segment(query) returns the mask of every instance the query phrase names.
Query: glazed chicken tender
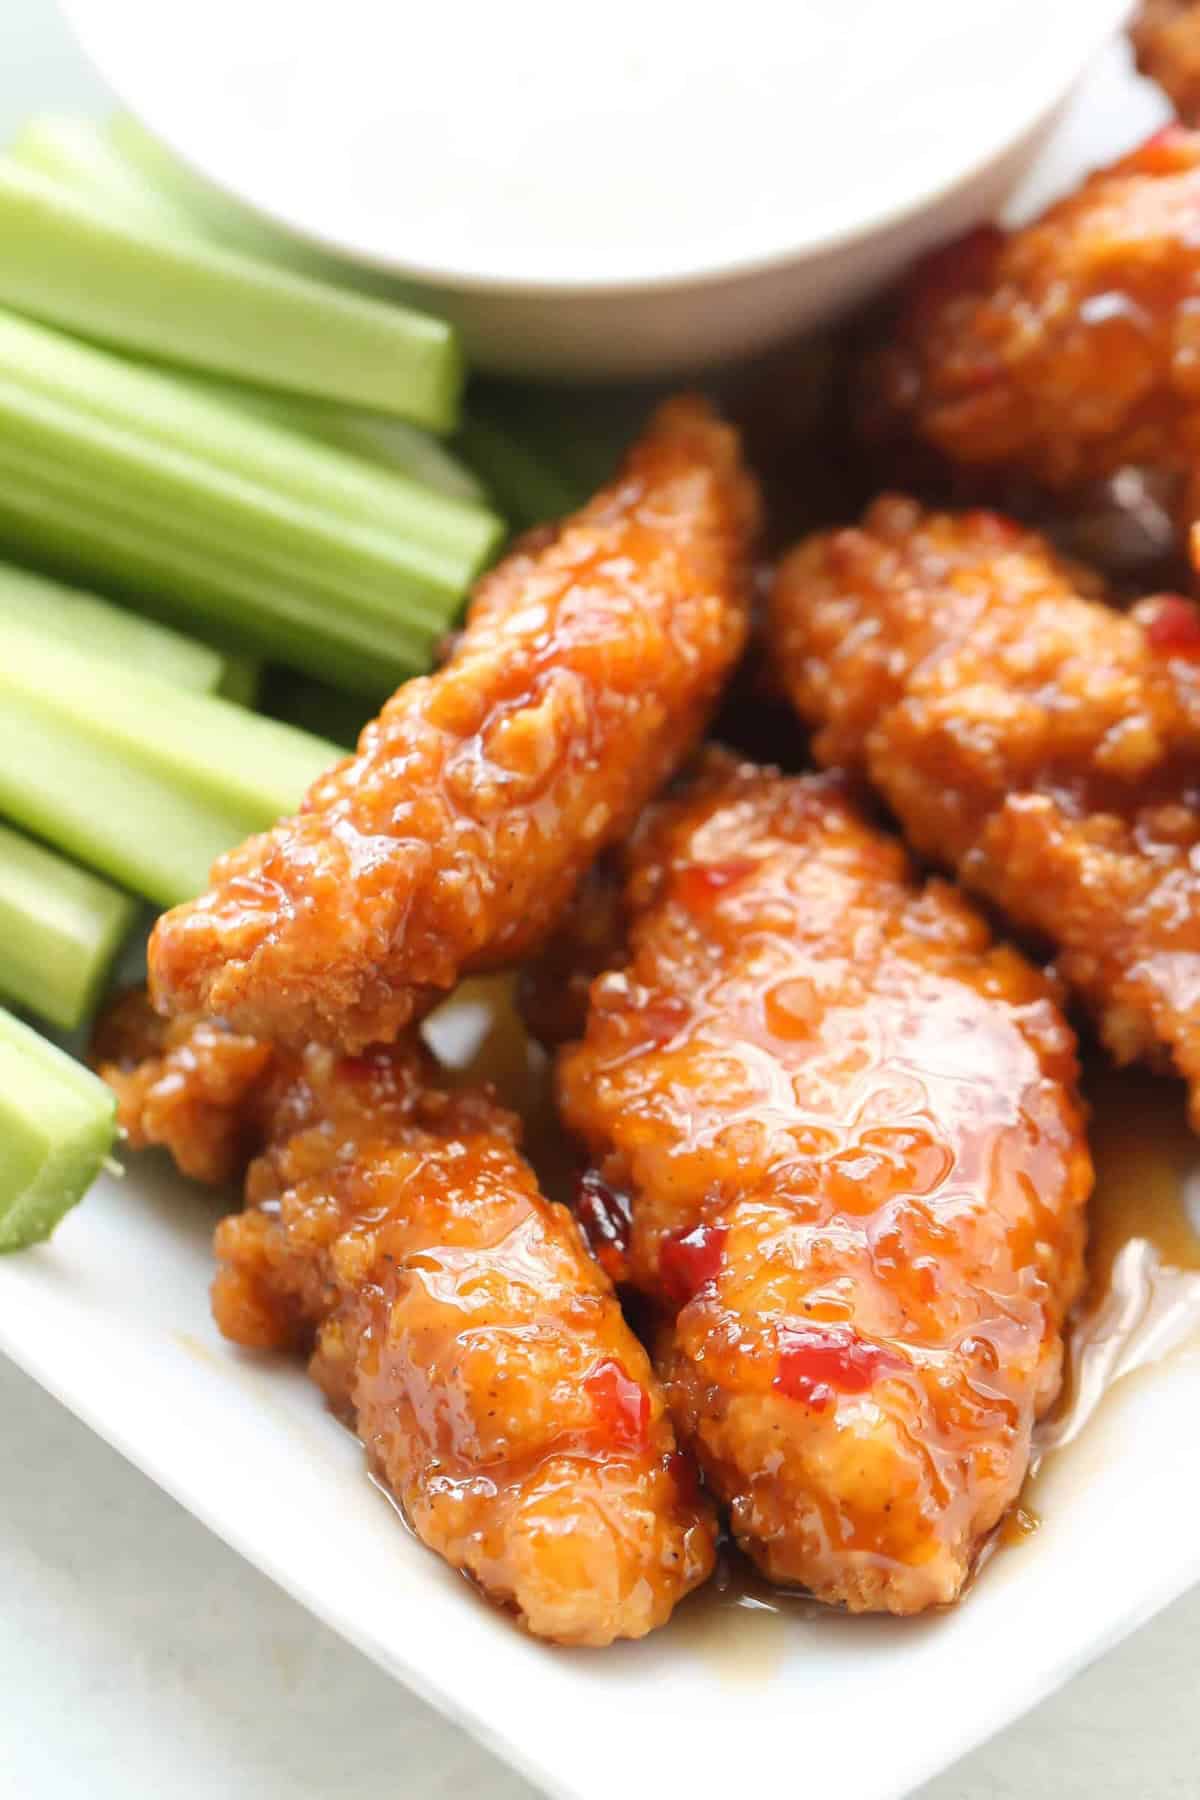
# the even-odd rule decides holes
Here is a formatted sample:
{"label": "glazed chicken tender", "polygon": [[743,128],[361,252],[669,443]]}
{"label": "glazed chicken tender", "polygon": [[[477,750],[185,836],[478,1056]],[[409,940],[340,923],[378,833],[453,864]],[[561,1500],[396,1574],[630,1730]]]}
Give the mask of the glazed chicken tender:
{"label": "glazed chicken tender", "polygon": [[916,883],[901,846],[865,821],[838,778],[782,776],[715,756],[693,791],[653,812],[635,847],[626,898],[632,924],[627,964],[596,979],[585,1039],[562,1054],[559,1085],[565,1119],[596,1159],[595,1181],[630,1205],[627,1276],[677,1312],[658,1353],[673,1415],[730,1513],[734,1535],[769,1576],[853,1609],[912,1613],[957,1596],[982,1542],[1017,1495],[1029,1461],[1031,1429],[1060,1388],[1063,1318],[1078,1289],[1091,1170],[1076,1093],[1075,1044],[1046,980],[1013,950],[994,946],[985,923],[950,886]]}
{"label": "glazed chicken tender", "polygon": [[771,637],[776,663],[801,715],[819,729],[813,747],[821,761],[865,771],[888,801],[917,851],[951,865],[965,883],[996,902],[1015,922],[1057,946],[1062,975],[1089,1004],[1112,1056],[1176,1069],[1191,1085],[1193,1123],[1200,1122],[1200,613],[1179,596],[1156,596],[1123,616],[1078,592],[1074,576],[1041,539],[991,514],[933,514],[894,496],[875,503],[858,529],[823,534],[802,545],[781,566],[772,600]]}
{"label": "glazed chicken tender", "polygon": [[[121,1121],[135,1142],[162,1141],[197,1165],[198,1119],[216,1131],[213,1167],[228,1165],[228,1145],[257,1135],[260,1149],[245,1178],[247,1210],[217,1228],[213,1311],[223,1334],[245,1347],[309,1350],[314,1378],[364,1442],[371,1467],[400,1503],[418,1537],[541,1636],[566,1644],[600,1645],[651,1631],[713,1567],[714,1523],[676,1446],[660,1385],[569,1212],[545,1199],[518,1148],[519,1123],[484,1090],[449,1092],[426,1052],[410,1045],[349,1057],[313,1047],[299,1053],[264,1052],[268,1066],[242,1084],[226,1065],[223,1116],[214,1095],[222,1039],[245,1043],[211,1023],[194,1023],[189,1053],[182,1024],[165,1025],[135,996],[97,1046],[103,1073],[117,1080]],[[190,1113],[178,1100],[189,1084],[197,1091]]]}
{"label": "glazed chicken tender", "polygon": [[1200,120],[1200,0],[1142,0],[1130,32],[1139,70],[1161,86],[1182,118],[1193,124]]}
{"label": "glazed chicken tender", "polygon": [[160,919],[150,948],[152,988],[165,1010],[219,1014],[237,1029],[297,1046],[315,1040],[352,1048],[392,1038],[467,972],[514,964],[543,939],[598,851],[623,836],[644,803],[692,748],[742,647],[747,629],[749,557],[757,523],[757,495],[741,463],[737,438],[700,400],[681,398],[661,408],[613,483],[566,524],[521,546],[479,586],[461,640],[444,669],[403,686],[364,733],[357,753],[312,788],[299,814],[216,862],[211,892]]}
{"label": "glazed chicken tender", "polygon": [[1200,510],[1194,474],[1200,460],[1200,135],[1174,125],[1111,167],[1096,173],[1033,224],[1009,234],[985,227],[920,265],[906,293],[886,347],[870,359],[863,381],[864,428],[870,437],[914,434],[953,462],[1027,475],[1052,488],[1068,489],[1137,465],[1176,478],[1181,512],[1189,522]]}

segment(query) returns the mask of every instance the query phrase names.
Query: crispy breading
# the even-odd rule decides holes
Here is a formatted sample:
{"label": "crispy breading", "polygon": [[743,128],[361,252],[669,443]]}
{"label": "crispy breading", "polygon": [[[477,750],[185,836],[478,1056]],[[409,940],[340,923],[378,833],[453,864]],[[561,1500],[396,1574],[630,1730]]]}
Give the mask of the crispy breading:
{"label": "crispy breading", "polygon": [[157,1145],[167,1149],[181,1172],[201,1182],[218,1185],[240,1177],[260,1144],[278,1062],[269,1044],[228,1030],[222,1022],[200,1018],[164,1019],[155,1013],[144,986],[125,992],[108,1007],[99,1020],[90,1051],[91,1064],[117,1097],[117,1123],[127,1143],[134,1151]]}
{"label": "crispy breading", "polygon": [[1092,175],[1033,224],[1011,233],[985,227],[934,255],[915,270],[883,348],[869,358],[860,395],[867,436],[914,434],[953,462],[1028,475],[1054,489],[1070,489],[1128,466],[1147,466],[1175,477],[1182,490],[1179,504],[1190,521],[1199,508],[1189,485],[1200,458],[1200,171],[1200,134],[1173,125],[1115,164]]}
{"label": "crispy breading", "polygon": [[246,1176],[247,1209],[217,1227],[213,1312],[224,1335],[247,1347],[311,1351],[311,1370],[336,1409],[356,1428],[378,1479],[395,1495],[417,1536],[539,1635],[565,1644],[598,1645],[653,1630],[713,1567],[714,1520],[677,1448],[660,1384],[570,1213],[546,1200],[518,1147],[519,1125],[485,1090],[448,1091],[428,1053],[410,1044],[352,1057],[314,1048],[297,1053],[257,1046],[261,1063],[253,1080],[229,1079],[220,1057],[232,1042],[247,1059],[249,1042],[204,1021],[165,1023],[134,996],[104,1035],[102,1072],[117,1084],[122,1122],[132,1142],[162,1142],[203,1174],[205,1132],[211,1133],[207,1172],[227,1173],[235,1154],[259,1150]]}
{"label": "crispy breading", "polygon": [[1191,1086],[1193,1120],[1200,1121],[1200,612],[1177,595],[1147,598],[1126,617],[1078,592],[1072,575],[1042,540],[990,514],[930,514],[909,500],[885,496],[868,511],[860,528],[817,535],[782,564],[772,599],[770,633],[776,663],[802,717],[818,729],[813,748],[820,761],[865,771],[891,806],[915,849],[954,868],[963,882],[998,904],[1014,922],[1058,948],[1061,973],[1090,1006],[1113,1057],[1175,1067]]}
{"label": "crispy breading", "polygon": [[626,901],[632,921],[628,963],[596,980],[585,1038],[560,1058],[563,1117],[592,1153],[600,1180],[629,1200],[628,1277],[677,1312],[658,1355],[677,1425],[729,1509],[736,1538],[770,1576],[856,1610],[917,1611],[958,1595],[982,1541],[1017,1495],[1028,1465],[1032,1427],[1060,1388],[1063,1318],[1079,1287],[1090,1164],[1076,1092],[1075,1044],[1046,979],[1013,950],[993,945],[985,922],[944,882],[916,883],[901,845],[865,821],[839,778],[783,776],[714,755],[695,790],[654,810],[635,843]]}
{"label": "crispy breading", "polygon": [[1182,119],[1192,124],[1200,120],[1200,5],[1197,0],[1140,0],[1140,6],[1129,31],[1140,71],[1163,89]]}
{"label": "crispy breading", "polygon": [[685,397],[662,406],[613,483],[563,526],[518,549],[482,582],[450,661],[432,677],[406,682],[363,734],[357,753],[312,787],[301,812],[216,862],[210,892],[160,919],[150,946],[155,1002],[172,1011],[217,1013],[238,1029],[298,1046],[314,1040],[352,1048],[392,1038],[467,972],[516,964],[545,937],[596,854],[625,834],[640,808],[693,747],[741,650],[747,629],[749,569],[759,507],[734,434],[699,400]]}

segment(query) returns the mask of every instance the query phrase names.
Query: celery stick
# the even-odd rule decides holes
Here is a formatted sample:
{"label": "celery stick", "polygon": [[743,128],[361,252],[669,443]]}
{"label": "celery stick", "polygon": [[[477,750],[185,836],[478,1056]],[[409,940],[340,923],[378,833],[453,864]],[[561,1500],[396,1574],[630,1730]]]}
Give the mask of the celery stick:
{"label": "celery stick", "polygon": [[475,472],[441,440],[403,421],[302,396],[269,392],[211,378],[193,377],[198,384],[202,379],[234,407],[286,426],[303,435],[394,474],[398,474],[449,498],[488,507],[488,490]]}
{"label": "celery stick", "polygon": [[232,658],[181,634],[95,596],[24,569],[0,563],[0,619],[10,619],[73,644],[85,645],[95,655],[198,692],[223,691],[231,675]]}
{"label": "celery stick", "polygon": [[111,1152],[115,1136],[115,1098],[100,1080],[11,1015],[0,1010],[0,1224],[0,1252],[20,1249],[48,1238],[65,1213],[83,1197]]}
{"label": "celery stick", "polygon": [[379,698],[408,675],[428,667],[438,633],[357,610],[352,596],[331,594],[298,570],[252,561],[189,529],[184,515],[173,532],[159,519],[152,528],[117,495],[100,497],[94,485],[44,460],[37,465],[27,452],[11,452],[0,433],[0,541],[24,554],[35,553],[68,572],[101,571],[133,603],[222,645],[232,641],[368,697]]}
{"label": "celery stick", "polygon": [[0,814],[160,905],[172,905],[202,889],[214,856],[295,806],[310,782],[339,757],[338,747],[212,696],[192,694],[106,665],[100,680],[93,659],[8,621],[0,621]]}
{"label": "celery stick", "polygon": [[[297,394],[252,388],[217,377],[197,378],[238,408],[283,425],[458,500],[487,504],[487,489],[468,466],[430,434],[402,420]],[[195,213],[189,216],[153,187],[91,121],[43,114],[28,123],[9,148],[11,156],[116,214],[204,241],[221,241],[220,233]],[[324,272],[338,271],[327,257]]]}
{"label": "celery stick", "polygon": [[12,315],[0,314],[0,375],[46,399],[78,410],[91,424],[135,433],[147,453],[151,445],[179,458],[206,493],[213,483],[235,484],[265,510],[272,501],[296,527],[344,531],[347,554],[359,541],[372,545],[399,577],[463,588],[494,549],[501,531],[500,522],[482,507],[436,494],[400,475],[365,466],[361,459],[307,440],[293,428],[230,407],[225,396],[196,381],[143,367]]}
{"label": "celery stick", "polygon": [[125,218],[161,230],[200,235],[185,213],[139,172],[93,121],[68,115],[40,114],[27,121],[7,150],[16,161]]}
{"label": "celery stick", "polygon": [[456,337],[448,326],[425,315],[280,269],[240,253],[155,231],[95,207],[88,199],[9,157],[0,160],[0,301],[36,317],[133,350],[259,383],[396,413],[439,431],[455,424],[462,380],[462,360]]}
{"label": "celery stick", "polygon": [[121,946],[132,929],[140,908],[132,897],[27,838],[0,825],[0,990],[6,1000],[35,1012],[61,1030],[75,1030],[91,1010]]}

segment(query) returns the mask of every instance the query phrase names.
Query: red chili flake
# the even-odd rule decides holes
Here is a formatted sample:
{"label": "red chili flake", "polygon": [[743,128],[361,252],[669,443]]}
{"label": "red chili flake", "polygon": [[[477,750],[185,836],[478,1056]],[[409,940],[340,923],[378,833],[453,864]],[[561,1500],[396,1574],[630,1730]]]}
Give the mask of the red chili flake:
{"label": "red chili flake", "polygon": [[678,1231],[667,1236],[661,1244],[659,1255],[660,1274],[663,1286],[670,1297],[680,1306],[687,1304],[706,1283],[715,1280],[719,1272],[728,1233],[725,1226],[701,1224],[687,1231]]}
{"label": "red chili flake", "polygon": [[1136,611],[1150,648],[1165,655],[1192,657],[1200,656],[1200,608],[1180,594],[1162,594],[1143,602]]}
{"label": "red chili flake", "polygon": [[820,1411],[832,1404],[838,1393],[859,1393],[867,1391],[881,1371],[905,1367],[902,1359],[889,1350],[860,1338],[849,1326],[784,1326],[779,1333],[780,1350],[779,1364],[773,1385],[785,1396]]}
{"label": "red chili flake", "polygon": [[703,912],[712,907],[724,891],[744,878],[755,866],[751,859],[732,859],[721,863],[701,863],[686,865],[675,871],[673,881],[673,896],[690,911]]}
{"label": "red chili flake", "polygon": [[629,1194],[609,1184],[597,1169],[588,1169],[580,1177],[576,1189],[575,1210],[593,1254],[615,1283],[626,1279],[626,1260],[632,1224],[632,1208]]}
{"label": "red chili flake", "polygon": [[650,1416],[650,1399],[645,1389],[630,1377],[618,1361],[604,1358],[585,1376],[583,1385],[590,1399],[597,1418],[607,1437],[621,1448],[635,1449],[644,1447],[647,1441]]}

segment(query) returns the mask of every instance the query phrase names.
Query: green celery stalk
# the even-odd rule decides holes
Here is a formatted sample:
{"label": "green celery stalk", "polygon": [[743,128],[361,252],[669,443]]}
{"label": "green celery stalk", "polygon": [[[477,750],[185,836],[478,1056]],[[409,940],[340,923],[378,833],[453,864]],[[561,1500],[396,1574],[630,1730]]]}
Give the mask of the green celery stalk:
{"label": "green celery stalk", "polygon": [[114,1096],[99,1079],[9,1013],[0,1010],[0,1244],[0,1252],[20,1249],[48,1238],[65,1213],[83,1197],[111,1152],[116,1133]]}
{"label": "green celery stalk", "polygon": [[30,571],[0,562],[0,616],[71,643],[85,644],[96,656],[198,692],[215,692],[230,679],[233,659],[178,632],[95,596]]}
{"label": "green celery stalk", "polygon": [[67,1031],[76,1029],[92,1009],[117,954],[132,929],[140,909],[136,901],[107,882],[8,828],[0,826],[0,991],[6,1000],[39,1014],[52,1025]]}
{"label": "green celery stalk", "polygon": [[339,757],[338,747],[209,695],[197,695],[105,665],[101,676],[93,658],[9,621],[0,621],[0,814],[158,905],[171,906],[203,889],[213,857],[296,806],[307,786]]}
{"label": "green celery stalk", "polygon": [[[210,376],[211,389],[238,408],[289,427],[330,446],[352,454],[458,500],[486,503],[486,489],[469,467],[430,434],[402,420],[301,395],[252,388]],[[29,122],[9,148],[12,157],[121,217],[206,242],[221,242],[220,232],[194,212],[189,214],[149,182],[93,122],[68,116],[42,115]],[[280,260],[259,247],[266,261]],[[321,273],[330,275],[330,258]]]}
{"label": "green celery stalk", "polygon": [[239,554],[191,527],[182,513],[173,528],[160,517],[150,525],[118,492],[105,494],[87,477],[8,446],[0,432],[0,540],[24,555],[32,552],[70,572],[100,572],[133,603],[221,645],[231,642],[377,700],[405,677],[428,667],[438,633],[399,618],[388,621],[358,607],[354,596],[314,582],[312,571]]}
{"label": "green celery stalk", "polygon": [[20,318],[0,313],[0,376],[38,396],[79,412],[81,433],[88,423],[136,434],[150,465],[162,463],[159,449],[178,459],[205,495],[216,486],[253,496],[266,521],[283,512],[289,532],[304,528],[342,533],[334,542],[349,555],[358,542],[374,547],[394,578],[464,587],[492,552],[501,533],[500,521],[480,506],[435,493],[402,476],[365,465],[362,459],[309,440],[293,428],[230,406],[225,395],[193,380],[137,365]]}
{"label": "green celery stalk", "polygon": [[93,121],[69,115],[39,114],[27,121],[7,149],[10,156],[23,165],[131,221],[163,231],[200,235],[183,210],[162,191],[145,178]]}
{"label": "green celery stalk", "polygon": [[203,378],[234,407],[286,426],[311,439],[455,500],[488,509],[488,489],[463,458],[454,454],[442,440],[401,420],[305,397],[253,389],[214,378]]}
{"label": "green celery stalk", "polygon": [[261,385],[317,395],[403,416],[435,430],[449,430],[456,422],[463,372],[459,344],[450,327],[424,314],[290,272],[241,253],[150,229],[94,203],[8,156],[0,159],[0,302],[65,328],[148,355],[216,371]]}

